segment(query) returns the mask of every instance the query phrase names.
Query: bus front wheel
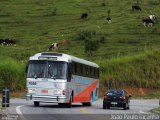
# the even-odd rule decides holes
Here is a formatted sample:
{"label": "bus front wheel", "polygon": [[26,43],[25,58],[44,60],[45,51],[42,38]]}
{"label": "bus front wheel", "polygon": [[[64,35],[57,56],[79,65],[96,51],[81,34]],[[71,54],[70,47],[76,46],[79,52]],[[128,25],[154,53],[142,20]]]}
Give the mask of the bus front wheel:
{"label": "bus front wheel", "polygon": [[34,102],[34,106],[37,107],[39,106],[39,102],[35,101]]}
{"label": "bus front wheel", "polygon": [[72,97],[71,95],[69,103],[67,103],[67,107],[70,108],[72,107]]}

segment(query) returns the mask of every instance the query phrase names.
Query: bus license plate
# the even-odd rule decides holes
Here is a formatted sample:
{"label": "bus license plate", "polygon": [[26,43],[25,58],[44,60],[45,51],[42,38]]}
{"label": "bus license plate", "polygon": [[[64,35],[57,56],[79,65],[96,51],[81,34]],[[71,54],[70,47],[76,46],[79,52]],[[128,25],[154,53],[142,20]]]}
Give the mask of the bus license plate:
{"label": "bus license plate", "polygon": [[41,93],[44,94],[48,94],[48,90],[41,90]]}

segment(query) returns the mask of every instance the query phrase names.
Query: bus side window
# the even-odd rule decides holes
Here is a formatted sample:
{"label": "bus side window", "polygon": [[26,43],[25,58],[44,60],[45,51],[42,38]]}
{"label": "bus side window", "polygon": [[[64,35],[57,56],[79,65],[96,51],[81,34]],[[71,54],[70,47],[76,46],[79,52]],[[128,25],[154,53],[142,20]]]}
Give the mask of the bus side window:
{"label": "bus side window", "polygon": [[73,70],[74,68],[74,74],[77,74],[77,63],[74,63]]}
{"label": "bus side window", "polygon": [[68,70],[67,81],[70,82],[71,80],[72,72],[71,71],[72,69],[70,64],[68,64]]}
{"label": "bus side window", "polygon": [[93,79],[94,77],[93,78],[94,75],[94,68],[92,67],[90,67],[90,74]]}
{"label": "bus side window", "polygon": [[97,76],[99,79],[99,67],[97,70]]}

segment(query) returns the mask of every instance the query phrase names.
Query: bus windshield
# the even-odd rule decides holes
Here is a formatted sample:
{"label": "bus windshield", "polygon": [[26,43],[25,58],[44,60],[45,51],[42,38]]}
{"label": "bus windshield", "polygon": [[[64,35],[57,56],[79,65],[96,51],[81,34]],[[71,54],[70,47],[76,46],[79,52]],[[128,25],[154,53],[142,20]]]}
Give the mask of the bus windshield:
{"label": "bus windshield", "polygon": [[59,79],[66,79],[67,73],[66,75],[67,71],[67,63],[63,62],[56,61],[52,61],[38,60],[33,60],[29,61],[29,64],[27,76],[29,78],[44,78]]}
{"label": "bus windshield", "polygon": [[59,79],[66,79],[67,63],[63,62],[60,62],[48,61],[48,68],[47,66],[48,70],[48,78]]}

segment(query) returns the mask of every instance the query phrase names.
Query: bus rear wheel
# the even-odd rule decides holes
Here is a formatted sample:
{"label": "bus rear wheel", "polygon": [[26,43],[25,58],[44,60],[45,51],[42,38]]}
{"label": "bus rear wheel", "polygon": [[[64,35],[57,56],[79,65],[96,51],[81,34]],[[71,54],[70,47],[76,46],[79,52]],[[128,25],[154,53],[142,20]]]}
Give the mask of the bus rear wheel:
{"label": "bus rear wheel", "polygon": [[34,106],[37,107],[39,106],[39,102],[35,101],[34,102]]}
{"label": "bus rear wheel", "polygon": [[92,94],[90,97],[90,102],[85,102],[81,104],[84,106],[92,106]]}
{"label": "bus rear wheel", "polygon": [[87,103],[82,103],[84,107],[85,106],[89,106],[93,105],[89,102],[85,102]]}

